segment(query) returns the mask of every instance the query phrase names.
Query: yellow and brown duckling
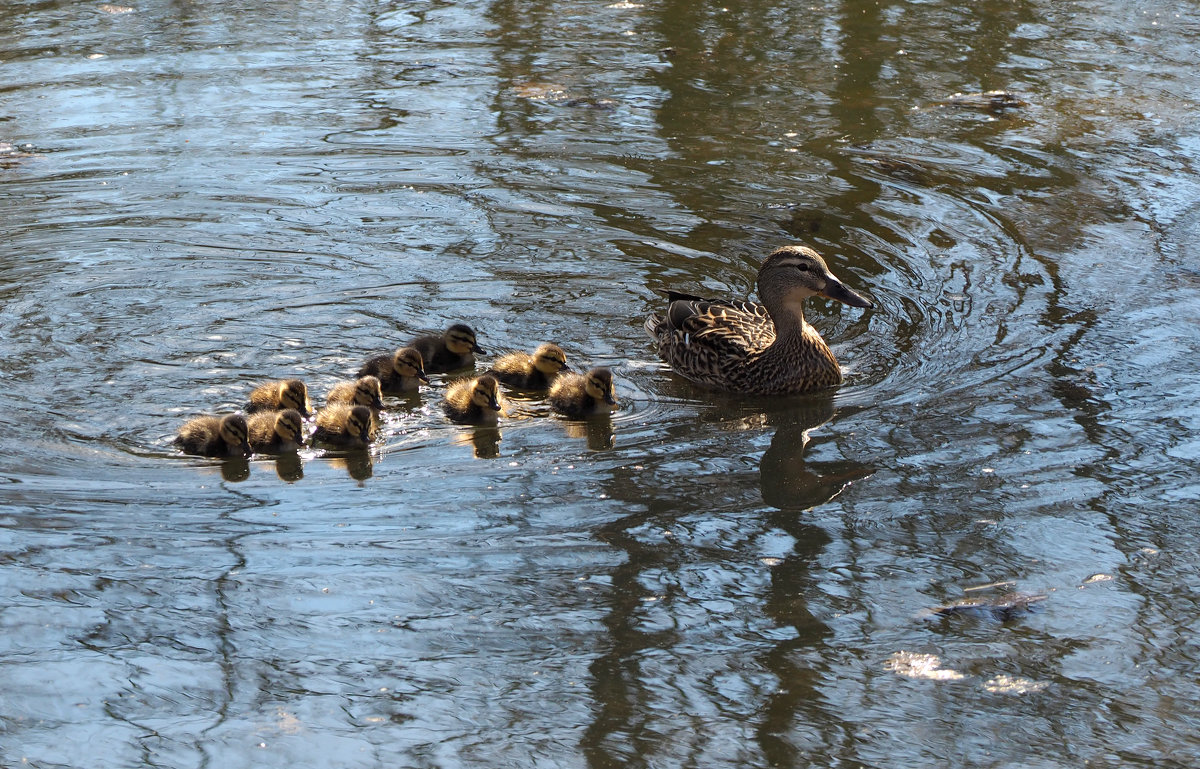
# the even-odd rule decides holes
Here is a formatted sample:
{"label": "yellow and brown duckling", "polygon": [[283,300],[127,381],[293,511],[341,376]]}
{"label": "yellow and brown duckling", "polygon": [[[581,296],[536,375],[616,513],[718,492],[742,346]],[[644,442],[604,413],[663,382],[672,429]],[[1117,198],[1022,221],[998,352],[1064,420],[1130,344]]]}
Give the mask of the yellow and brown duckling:
{"label": "yellow and brown duckling", "polygon": [[317,426],[312,438],[313,444],[322,444],[347,449],[363,449],[368,447],[374,435],[374,420],[371,410],[367,406],[342,404],[331,404],[317,412],[315,421]]}
{"label": "yellow and brown duckling", "polygon": [[249,402],[245,408],[246,413],[252,414],[261,411],[274,411],[292,409],[298,411],[304,419],[313,415],[305,383],[298,379],[267,382],[257,387],[251,393]]}
{"label": "yellow and brown duckling", "polygon": [[378,377],[371,375],[361,376],[358,380],[340,382],[331,389],[327,397],[327,404],[341,404],[366,406],[376,412],[383,408],[381,383]]}
{"label": "yellow and brown duckling", "polygon": [[853,291],[832,274],[822,257],[812,248],[790,244],[769,254],[758,272],[758,291],[762,304],[741,301],[711,300],[673,292],[668,293],[670,302],[664,314],[651,313],[644,324],[647,331],[658,343],[658,353],[676,373],[695,383],[710,388],[744,394],[787,395],[840,385],[843,377],[837,360],[819,333],[804,319],[803,302],[816,294],[856,307],[872,308],[874,303]]}
{"label": "yellow and brown duckling", "polygon": [[428,335],[415,338],[409,344],[421,353],[425,366],[425,371],[429,373],[444,373],[475,366],[475,354],[487,354],[478,344],[475,332],[466,324],[453,324],[441,335]]}
{"label": "yellow and brown duckling", "polygon": [[299,412],[293,408],[275,412],[263,411],[252,414],[248,421],[248,441],[253,452],[276,454],[294,452],[304,445],[303,426],[303,418]]}
{"label": "yellow and brown duckling", "polygon": [[517,352],[508,353],[497,359],[487,373],[497,378],[500,382],[516,389],[529,390],[547,390],[561,371],[569,371],[565,354],[559,346],[548,343],[539,346],[533,354]]}
{"label": "yellow and brown duckling", "polygon": [[422,353],[412,346],[399,349],[391,355],[378,356],[370,359],[363,365],[358,373],[358,377],[374,376],[379,380],[383,393],[404,394],[417,392],[421,382],[428,382]]}
{"label": "yellow and brown duckling", "polygon": [[447,392],[443,404],[443,410],[451,421],[462,424],[495,425],[502,410],[502,400],[497,379],[490,375],[484,375],[476,379],[460,381],[451,386]]}
{"label": "yellow and brown duckling", "polygon": [[202,416],[189,421],[182,426],[174,442],[186,453],[190,454],[215,457],[248,457],[252,453],[248,441],[248,426],[245,417],[240,414],[231,414],[223,417],[213,416]]}
{"label": "yellow and brown duckling", "polygon": [[584,374],[566,374],[557,378],[550,390],[548,400],[554,411],[572,418],[583,418],[594,415],[611,413],[617,407],[612,374],[608,368],[600,367],[591,369]]}

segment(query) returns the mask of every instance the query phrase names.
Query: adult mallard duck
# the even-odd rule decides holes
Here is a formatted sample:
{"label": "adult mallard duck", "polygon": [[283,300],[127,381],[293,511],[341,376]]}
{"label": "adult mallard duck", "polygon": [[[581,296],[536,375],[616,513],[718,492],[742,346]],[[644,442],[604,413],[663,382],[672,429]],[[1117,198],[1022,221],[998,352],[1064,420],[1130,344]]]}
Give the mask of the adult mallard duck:
{"label": "adult mallard duck", "polygon": [[426,373],[443,373],[475,366],[474,354],[487,354],[478,346],[475,332],[467,324],[452,324],[442,335],[428,335],[415,338],[408,344],[421,354]]}
{"label": "adult mallard duck", "polygon": [[646,319],[645,328],[659,343],[659,354],[675,372],[701,386],[738,393],[764,395],[786,395],[835,386],[842,382],[842,374],[834,355],[819,333],[804,320],[803,301],[817,294],[855,307],[872,308],[874,304],[846,286],[832,274],[821,256],[811,248],[791,244],[775,250],[766,259],[758,274],[758,293],[762,303],[704,299],[671,291],[668,295],[670,303],[663,315],[653,313]]}
{"label": "adult mallard duck", "polygon": [[514,352],[506,354],[497,359],[487,373],[495,377],[501,382],[511,387],[524,390],[547,390],[561,371],[569,371],[564,351],[557,345],[548,343],[540,345],[533,354]]}

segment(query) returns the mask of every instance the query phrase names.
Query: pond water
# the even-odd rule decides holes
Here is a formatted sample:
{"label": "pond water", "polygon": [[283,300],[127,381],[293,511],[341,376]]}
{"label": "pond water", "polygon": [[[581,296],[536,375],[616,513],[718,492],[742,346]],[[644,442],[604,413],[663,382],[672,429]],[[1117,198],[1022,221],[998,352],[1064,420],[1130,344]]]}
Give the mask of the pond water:
{"label": "pond water", "polygon": [[[1200,436],[1200,254],[1198,9],[1164,2],[593,2],[302,0],[8,0],[0,36],[0,398],[0,764],[40,767],[808,767],[1180,767],[1200,764]],[[495,432],[448,425],[439,408],[445,375],[415,399],[391,401],[372,452],[224,462],[180,456],[170,439],[188,417],[237,409],[258,381],[300,376],[318,399],[366,358],[459,320],[473,324],[489,354],[557,341],[575,366],[611,366],[622,407],[610,422],[567,423],[525,398]],[[875,310],[810,301],[807,314],[837,352],[848,380],[837,392],[765,401],[704,392],[669,374],[641,327],[668,287],[715,296],[748,296],[763,255],[791,241],[814,245]],[[951,96],[1006,88],[1024,103],[1004,107]]]}

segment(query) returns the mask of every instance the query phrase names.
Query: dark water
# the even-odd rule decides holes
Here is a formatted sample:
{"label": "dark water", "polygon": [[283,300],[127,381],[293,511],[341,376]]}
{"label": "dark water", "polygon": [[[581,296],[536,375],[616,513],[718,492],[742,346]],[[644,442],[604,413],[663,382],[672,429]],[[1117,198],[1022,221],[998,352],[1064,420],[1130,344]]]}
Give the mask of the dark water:
{"label": "dark water", "polygon": [[[1200,763],[1200,506],[1197,357],[1200,350],[1200,130],[1196,125],[1200,15],[1190,4],[1102,2],[601,3],[131,0],[129,6],[59,0],[7,0],[0,32],[0,432],[0,765],[43,767],[341,767],[1194,766]],[[222,463],[176,455],[169,440],[186,417],[236,408],[259,380],[302,375],[318,397],[364,358],[461,319],[474,324],[489,352],[558,341],[574,363],[612,366],[623,408],[609,424],[568,425],[529,400],[496,433],[449,426],[437,410],[443,379],[416,401],[394,402],[371,454]],[[872,312],[813,302],[808,315],[837,350],[849,380],[836,394],[764,402],[703,393],[668,375],[640,328],[664,288],[744,296],[766,251],[796,240],[819,247],[846,282],[877,301]],[[947,102],[953,93],[1009,88],[1027,104],[998,112]]]}

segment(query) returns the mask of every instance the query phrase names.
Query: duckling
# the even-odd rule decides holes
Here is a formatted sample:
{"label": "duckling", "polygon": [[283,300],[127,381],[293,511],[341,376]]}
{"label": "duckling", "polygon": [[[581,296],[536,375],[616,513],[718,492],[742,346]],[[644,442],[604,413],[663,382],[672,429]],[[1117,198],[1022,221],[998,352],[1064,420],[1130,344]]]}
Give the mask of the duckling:
{"label": "duckling", "polygon": [[275,454],[295,452],[304,445],[303,428],[303,419],[299,411],[291,408],[276,412],[263,411],[253,414],[248,421],[249,445],[255,453],[270,453]]}
{"label": "duckling", "polygon": [[249,402],[245,408],[246,413],[251,414],[261,411],[274,411],[288,409],[294,409],[306,418],[312,416],[312,411],[305,382],[297,379],[267,382],[257,387],[252,391]]}
{"label": "duckling", "polygon": [[496,425],[502,408],[498,380],[490,375],[484,375],[474,380],[463,380],[456,383],[447,391],[443,405],[443,409],[450,420],[457,423],[483,425]]}
{"label": "duckling", "polygon": [[563,350],[556,345],[547,343],[542,345],[531,355],[525,353],[515,352],[504,355],[495,361],[492,367],[487,373],[493,375],[501,382],[514,388],[526,390],[547,390],[561,371],[570,371]]}
{"label": "duckling", "polygon": [[462,324],[453,324],[441,336],[429,335],[415,338],[409,344],[420,352],[425,363],[425,370],[430,373],[443,373],[475,366],[474,354],[486,354],[484,350],[478,346],[475,333],[469,326]]}
{"label": "duckling", "polygon": [[424,368],[424,362],[422,353],[410,345],[400,349],[390,356],[385,355],[372,358],[365,363],[358,373],[358,377],[374,376],[378,378],[383,392],[394,394],[412,393],[419,390],[420,382],[430,382]]}
{"label": "duckling", "polygon": [[819,333],[804,318],[803,303],[809,296],[822,295],[853,307],[870,308],[875,304],[853,291],[832,274],[820,254],[808,247],[793,245],[778,248],[767,257],[758,273],[758,291],[762,303],[705,299],[669,291],[669,304],[664,314],[652,313],[645,322],[646,331],[658,342],[659,354],[675,372],[698,385],[742,394],[787,395],[836,386],[842,382],[842,373],[835,357]]}
{"label": "duckling", "polygon": [[362,449],[368,447],[374,432],[374,421],[370,408],[360,405],[352,406],[341,403],[330,405],[316,413],[317,428],[312,437],[313,444],[322,443],[344,449]]}
{"label": "duckling", "polygon": [[381,381],[376,376],[368,375],[353,381],[340,382],[331,389],[327,397],[327,405],[339,404],[362,405],[376,411],[383,409]]}
{"label": "duckling", "polygon": [[248,442],[248,426],[245,417],[240,414],[231,414],[223,417],[211,416],[204,416],[193,419],[183,425],[174,441],[185,453],[206,456],[249,457],[252,452]]}
{"label": "duckling", "polygon": [[555,411],[572,418],[582,418],[597,414],[608,414],[616,409],[617,403],[614,393],[612,372],[607,368],[591,368],[586,374],[570,374],[559,377],[550,389],[549,398],[550,405]]}

